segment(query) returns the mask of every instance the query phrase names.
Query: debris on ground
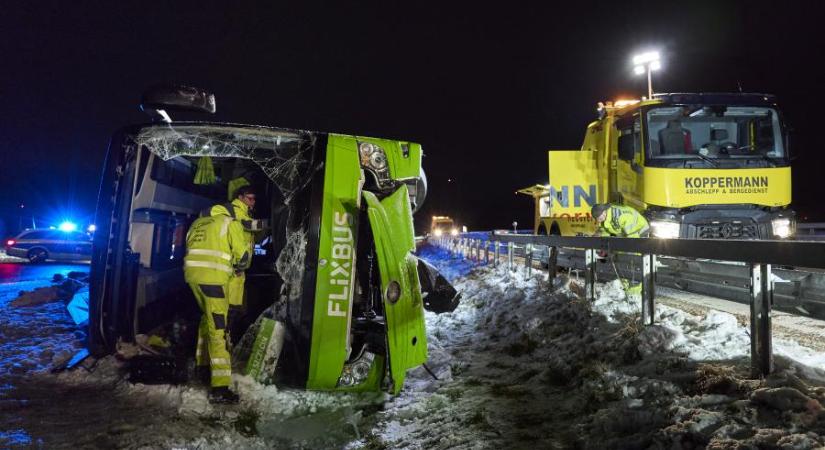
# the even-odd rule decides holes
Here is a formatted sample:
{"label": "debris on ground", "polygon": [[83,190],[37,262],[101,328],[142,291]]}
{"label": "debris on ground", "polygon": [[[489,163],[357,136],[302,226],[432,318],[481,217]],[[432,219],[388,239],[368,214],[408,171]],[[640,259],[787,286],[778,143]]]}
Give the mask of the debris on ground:
{"label": "debris on ground", "polygon": [[55,301],[62,301],[66,302],[72,299],[75,293],[88,286],[88,273],[80,272],[69,272],[66,277],[59,273],[54,274],[52,278],[53,286],[43,287],[39,287],[30,291],[20,291],[17,298],[11,301],[11,306],[20,307],[36,306]]}

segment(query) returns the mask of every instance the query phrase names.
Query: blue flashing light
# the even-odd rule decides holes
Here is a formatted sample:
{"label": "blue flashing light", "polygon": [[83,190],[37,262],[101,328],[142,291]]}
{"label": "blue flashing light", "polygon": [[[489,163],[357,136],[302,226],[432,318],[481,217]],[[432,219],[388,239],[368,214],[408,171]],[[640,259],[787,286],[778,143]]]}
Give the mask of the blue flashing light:
{"label": "blue flashing light", "polygon": [[87,231],[90,233],[94,233],[96,230],[96,226],[95,224],[91,224],[87,227]]}
{"label": "blue flashing light", "polygon": [[76,231],[78,226],[74,223],[69,221],[64,221],[59,225],[58,229],[65,232],[69,232]]}

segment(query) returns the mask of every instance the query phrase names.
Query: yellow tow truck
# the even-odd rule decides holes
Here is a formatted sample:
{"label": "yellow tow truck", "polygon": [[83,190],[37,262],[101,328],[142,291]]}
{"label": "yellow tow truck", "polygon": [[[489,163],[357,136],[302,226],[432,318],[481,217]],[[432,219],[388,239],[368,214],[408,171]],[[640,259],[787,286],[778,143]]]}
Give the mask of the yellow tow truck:
{"label": "yellow tow truck", "polygon": [[440,216],[436,215],[432,217],[430,231],[431,235],[436,237],[447,236],[456,236],[459,234],[459,230],[450,216]]}
{"label": "yellow tow truck", "polygon": [[773,95],[752,93],[655,94],[652,99],[598,103],[599,118],[588,125],[581,150],[549,150],[549,183],[521,189],[516,192],[535,198],[535,234],[575,235],[590,234],[595,230],[595,223],[590,215],[590,207],[596,203],[612,202],[633,206],[649,219],[652,237],[667,238],[749,239],[787,239],[794,235],[796,226],[795,215],[791,208],[791,171],[786,129]]}

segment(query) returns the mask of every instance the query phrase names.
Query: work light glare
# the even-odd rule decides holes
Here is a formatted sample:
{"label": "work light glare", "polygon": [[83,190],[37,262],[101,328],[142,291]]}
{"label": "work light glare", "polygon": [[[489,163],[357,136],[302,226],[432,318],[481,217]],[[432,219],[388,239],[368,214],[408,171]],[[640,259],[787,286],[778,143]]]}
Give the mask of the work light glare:
{"label": "work light glare", "polygon": [[650,63],[650,66],[651,70],[657,70],[661,69],[661,64],[659,60],[655,60]]}
{"label": "work light glare", "polygon": [[646,70],[644,66],[639,65],[634,67],[634,73],[638,75],[644,74]]}

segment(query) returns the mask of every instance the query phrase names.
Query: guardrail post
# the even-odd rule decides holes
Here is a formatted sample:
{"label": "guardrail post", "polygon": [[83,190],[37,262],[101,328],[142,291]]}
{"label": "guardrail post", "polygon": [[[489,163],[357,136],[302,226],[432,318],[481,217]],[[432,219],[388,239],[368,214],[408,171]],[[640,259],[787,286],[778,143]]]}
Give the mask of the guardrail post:
{"label": "guardrail post", "polygon": [[595,301],[595,284],[596,262],[596,250],[591,248],[585,250],[585,288],[588,296],[588,300]]}
{"label": "guardrail post", "polygon": [[474,243],[475,260],[478,264],[479,263],[481,262],[480,251],[481,240],[480,239],[476,239]]}
{"label": "guardrail post", "polygon": [[547,246],[548,256],[548,281],[551,288],[553,287],[556,274],[557,270],[558,247],[553,246]]}
{"label": "guardrail post", "polygon": [[489,249],[490,241],[488,238],[488,240],[484,242],[484,259],[485,265],[489,265]]}
{"label": "guardrail post", "polygon": [[495,241],[493,242],[494,248],[494,259],[493,263],[494,267],[498,267],[500,260],[500,243],[499,241]]}
{"label": "guardrail post", "polygon": [[525,277],[528,278],[531,276],[532,270],[532,259],[533,255],[532,248],[532,244],[525,244],[525,263],[526,273]]}
{"label": "guardrail post", "polygon": [[512,271],[514,270],[513,259],[514,247],[515,247],[513,242],[509,242],[507,243],[508,251],[508,268],[511,272]]}
{"label": "guardrail post", "polygon": [[750,328],[751,340],[751,373],[754,378],[761,378],[771,373],[773,369],[773,363],[771,329],[771,308],[773,292],[771,278],[771,264],[750,264],[751,280]]}
{"label": "guardrail post", "polygon": [[651,325],[654,323],[655,309],[655,277],[656,255],[642,255],[642,319],[644,325]]}

